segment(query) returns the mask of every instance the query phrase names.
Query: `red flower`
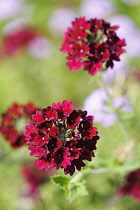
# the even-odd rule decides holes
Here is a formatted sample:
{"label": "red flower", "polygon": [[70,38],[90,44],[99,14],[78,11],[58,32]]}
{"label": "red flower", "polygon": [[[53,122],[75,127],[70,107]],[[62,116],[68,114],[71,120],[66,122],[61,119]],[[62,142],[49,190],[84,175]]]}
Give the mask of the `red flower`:
{"label": "red flower", "polygon": [[77,59],[73,60],[75,59],[71,60],[66,63],[69,67],[69,69],[75,71],[79,70],[82,66],[82,61]]}
{"label": "red flower", "polygon": [[75,21],[72,22],[73,27],[79,29],[84,30],[88,30],[90,28],[90,24],[88,24],[85,18],[86,17],[82,17],[80,18],[76,18]]}
{"label": "red flower", "polygon": [[135,197],[138,202],[140,202],[140,169],[139,169],[129,172],[125,178],[125,182],[120,188],[118,191],[118,194],[121,196],[129,195],[130,196]]}
{"label": "red flower", "polygon": [[87,70],[88,70],[89,74],[94,75],[96,75],[98,71],[99,73],[102,69],[102,62],[94,63],[89,62],[91,61],[86,61],[82,64],[84,65],[84,69]]}
{"label": "red flower", "polygon": [[91,161],[92,157],[94,157],[94,152],[93,152],[96,148],[96,143],[99,138],[97,135],[97,128],[93,127],[93,116],[87,116],[87,111],[75,110],[73,108],[72,102],[67,102],[66,100],[62,102],[54,103],[50,106],[45,108],[40,111],[36,111],[37,114],[33,115],[29,125],[25,126],[26,130],[24,134],[29,145],[29,150],[31,150],[30,155],[39,158],[35,161],[35,165],[40,169],[44,169],[47,170],[52,167],[54,167],[57,169],[64,168],[64,173],[72,175],[75,171],[75,167],[78,171],[79,170],[86,165],[83,160]]}
{"label": "red flower", "polygon": [[5,36],[3,42],[3,53],[6,55],[12,55],[14,54],[19,50],[24,47],[28,45],[30,41],[37,37],[37,33],[36,32],[33,28],[25,27],[24,28],[17,30]]}
{"label": "red flower", "polygon": [[[6,112],[2,115],[2,118],[0,124],[0,132],[11,145],[14,149],[18,148],[24,145],[25,143],[25,139],[23,134],[24,128],[24,127],[28,122],[30,118],[31,114],[33,114],[37,108],[31,103],[28,103],[24,106],[17,103],[13,103],[13,105],[8,108]],[[34,128],[31,128],[30,126],[30,130]],[[27,135],[29,135],[27,130]]]}
{"label": "red flower", "polygon": [[49,177],[53,175],[54,175],[55,171],[51,169],[46,172],[38,170],[37,167],[36,167],[32,165],[25,165],[23,166],[21,171],[23,176],[27,182],[28,184],[28,186],[26,194],[28,197],[29,195],[32,196],[37,195],[39,191],[39,187],[44,183],[49,180]]}
{"label": "red flower", "polygon": [[87,70],[89,74],[94,75],[98,72],[102,70],[102,67],[103,63],[106,63],[106,68],[110,67],[113,68],[113,61],[119,61],[120,59],[120,55],[124,53],[125,51],[122,47],[126,46],[125,39],[121,39],[117,36],[115,31],[120,27],[116,26],[112,26],[107,22],[102,19],[91,19],[87,21],[84,16],[81,18],[76,18],[72,23],[72,27],[68,29],[66,33],[65,34],[64,42],[62,44],[61,51],[64,53],[68,53],[67,59],[68,59],[67,65],[68,65],[70,70],[76,71],[80,69],[82,67],[84,67],[84,70]]}

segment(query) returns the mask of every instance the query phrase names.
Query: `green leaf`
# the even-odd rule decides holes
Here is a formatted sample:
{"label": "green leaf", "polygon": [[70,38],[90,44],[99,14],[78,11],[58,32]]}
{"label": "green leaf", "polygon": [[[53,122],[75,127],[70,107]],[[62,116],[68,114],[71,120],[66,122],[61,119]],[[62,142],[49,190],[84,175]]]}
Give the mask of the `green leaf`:
{"label": "green leaf", "polygon": [[75,199],[79,197],[79,196],[83,196],[88,195],[87,188],[86,190],[85,182],[83,181],[81,182],[74,182],[73,184],[73,182],[69,184],[68,189],[65,190],[65,194],[68,201],[71,202]]}
{"label": "green leaf", "polygon": [[65,176],[60,175],[56,175],[52,177],[51,178],[51,179],[56,185],[60,187],[60,188],[65,190],[69,183],[70,180],[71,179]]}

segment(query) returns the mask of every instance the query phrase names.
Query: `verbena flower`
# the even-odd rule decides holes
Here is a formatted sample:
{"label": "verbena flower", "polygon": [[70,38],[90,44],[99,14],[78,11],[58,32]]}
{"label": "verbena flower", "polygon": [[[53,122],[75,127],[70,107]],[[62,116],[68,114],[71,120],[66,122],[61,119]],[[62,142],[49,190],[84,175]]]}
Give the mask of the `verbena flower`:
{"label": "verbena flower", "polygon": [[7,56],[11,56],[21,51],[21,50],[26,49],[32,57],[36,58],[37,59],[46,59],[50,57],[53,53],[54,51],[54,47],[52,42],[45,37],[41,37],[41,36],[40,32],[36,29],[29,26],[26,20],[27,19],[16,19],[16,20],[9,23],[2,29],[3,34],[2,45],[0,52],[0,56],[3,57]]}
{"label": "verbena flower", "polygon": [[138,169],[130,172],[126,175],[124,184],[121,186],[120,187],[118,191],[118,193],[121,197],[122,196],[128,195],[133,197],[136,198],[137,201],[140,202],[140,169]]}
{"label": "verbena flower", "polygon": [[27,165],[22,166],[22,167],[21,171],[23,176],[27,182],[28,183],[27,188],[25,194],[27,196],[33,196],[37,195],[39,191],[39,187],[44,183],[49,180],[49,177],[55,174],[55,170],[53,170],[51,169],[46,172],[42,171],[41,171],[36,167],[30,164],[29,166],[29,164]]}
{"label": "verbena flower", "polygon": [[3,136],[11,145],[14,149],[18,148],[24,145],[25,143],[25,138],[23,134],[24,128],[25,125],[29,122],[31,114],[33,114],[37,108],[31,103],[30,102],[25,105],[22,105],[17,103],[13,103],[7,110],[3,115],[2,113],[2,118],[0,124],[0,132]]}
{"label": "verbena flower", "polygon": [[14,54],[16,53],[23,48],[28,46],[29,43],[38,36],[36,31],[32,28],[27,26],[23,26],[22,28],[17,29],[13,31],[10,32],[12,33],[6,34],[3,38],[2,47],[3,55],[9,55],[9,56]]}
{"label": "verbena flower", "polygon": [[67,64],[70,70],[76,71],[83,67],[85,71],[86,69],[90,75],[94,75],[98,72],[102,70],[102,67],[105,62],[106,68],[110,67],[113,68],[114,63],[112,62],[115,61],[120,61],[120,55],[124,53],[125,51],[122,47],[126,46],[125,39],[120,39],[117,35],[115,31],[120,27],[118,26],[111,26],[110,23],[109,23],[102,19],[94,19],[86,20],[85,16],[80,18],[76,18],[72,23],[72,27],[68,28],[67,32],[65,33],[65,37],[63,42],[62,44],[61,51],[64,53],[68,53],[68,56],[66,57],[68,60]]}
{"label": "verbena flower", "polygon": [[80,171],[81,167],[85,166],[84,160],[92,161],[91,160],[94,155],[94,150],[96,150],[96,143],[99,138],[97,135],[97,128],[93,127],[93,116],[87,116],[87,111],[78,110],[74,110],[73,107],[72,102],[67,102],[65,99],[63,102],[53,103],[52,106],[49,106],[40,111],[38,110],[32,115],[32,119],[29,125],[25,126],[26,130],[24,134],[29,145],[30,155],[36,157],[35,165],[41,169],[47,170],[52,167],[54,167],[57,169],[64,168],[64,173],[67,174],[73,175],[75,171],[75,168]]}

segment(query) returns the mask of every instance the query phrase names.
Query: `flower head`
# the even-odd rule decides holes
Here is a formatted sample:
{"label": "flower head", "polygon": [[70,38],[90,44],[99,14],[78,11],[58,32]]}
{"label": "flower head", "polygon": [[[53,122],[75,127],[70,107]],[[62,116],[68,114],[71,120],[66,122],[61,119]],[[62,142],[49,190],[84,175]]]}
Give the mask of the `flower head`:
{"label": "flower head", "polygon": [[26,130],[24,134],[29,145],[30,155],[36,157],[35,165],[42,169],[48,170],[49,168],[54,167],[57,169],[64,168],[64,173],[72,175],[75,171],[75,168],[80,171],[81,167],[85,166],[84,160],[92,161],[91,160],[94,156],[94,152],[93,152],[96,148],[96,143],[99,138],[97,135],[97,129],[93,125],[93,116],[87,116],[87,111],[75,110],[73,108],[72,102],[67,102],[65,99],[63,102],[53,103],[52,105],[45,108],[40,111],[37,110],[35,114],[32,115],[32,120],[30,121],[30,125],[25,126]]}
{"label": "flower head", "polygon": [[119,191],[118,189],[118,194],[121,196],[129,195],[130,196],[135,197],[138,202],[140,202],[140,169],[138,169],[133,171],[132,171],[127,174],[125,178],[125,183],[121,186],[120,187]]}
{"label": "flower head", "polygon": [[24,127],[28,122],[30,118],[31,114],[33,114],[37,108],[31,103],[30,102],[25,105],[25,106],[17,103],[13,103],[2,116],[2,118],[0,124],[0,132],[11,145],[14,149],[18,148],[24,145],[25,143],[25,138],[23,134],[24,128]]}
{"label": "flower head", "polygon": [[124,53],[125,51],[122,47],[126,46],[125,39],[120,39],[117,35],[115,31],[120,27],[118,26],[112,26],[107,22],[102,19],[96,19],[96,18],[88,20],[87,21],[85,17],[80,17],[82,18],[76,18],[72,23],[72,27],[68,28],[67,33],[66,31],[64,41],[62,44],[61,51],[64,53],[68,53],[67,59],[68,59],[67,65],[69,66],[70,70],[76,71],[83,67],[85,71],[86,69],[90,75],[94,75],[98,72],[102,70],[102,66],[105,62],[106,68],[111,67],[112,69],[114,64],[113,61],[120,61],[120,55]]}
{"label": "flower head", "polygon": [[11,32],[11,33],[8,34],[4,36],[3,45],[3,54],[6,55],[12,55],[16,53],[18,51],[27,46],[28,46],[29,43],[38,36],[36,31],[33,28],[25,26],[24,27]]}

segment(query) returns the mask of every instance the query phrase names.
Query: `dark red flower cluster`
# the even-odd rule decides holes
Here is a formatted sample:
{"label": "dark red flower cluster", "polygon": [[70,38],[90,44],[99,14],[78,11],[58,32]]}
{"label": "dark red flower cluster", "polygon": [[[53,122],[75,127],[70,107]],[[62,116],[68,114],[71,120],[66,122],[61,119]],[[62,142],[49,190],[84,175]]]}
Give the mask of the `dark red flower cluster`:
{"label": "dark red flower cluster", "polygon": [[38,170],[38,168],[32,165],[24,165],[22,168],[22,174],[25,179],[28,183],[28,188],[26,192],[27,197],[28,195],[33,196],[37,194],[38,194],[39,190],[39,186],[43,184],[45,182],[49,180],[49,177],[55,174],[55,171],[51,169],[50,168],[47,172]]}
{"label": "dark red flower cluster", "polygon": [[57,169],[64,168],[64,173],[67,174],[73,175],[75,171],[75,168],[80,171],[82,167],[86,166],[83,160],[91,161],[92,157],[94,157],[94,153],[93,150],[96,150],[96,143],[99,138],[97,135],[97,128],[93,127],[93,116],[87,116],[87,111],[78,110],[74,110],[73,107],[72,102],[67,102],[65,99],[63,102],[53,103],[52,106],[49,106],[40,111],[38,110],[32,115],[32,119],[29,125],[25,126],[26,130],[24,134],[26,137],[27,142],[29,145],[30,155],[39,158],[35,161],[35,165],[42,169],[48,170],[49,168],[54,167]]}
{"label": "dark red flower cluster", "polygon": [[118,192],[119,195],[122,196],[128,195],[136,198],[137,201],[140,202],[140,169],[139,169],[132,171],[128,173],[129,174],[125,177],[125,181],[124,185],[121,186]]}
{"label": "dark red flower cluster", "polygon": [[2,118],[0,124],[0,132],[11,145],[15,149],[20,147],[25,144],[25,138],[23,134],[24,128],[25,125],[28,124],[29,121],[31,117],[31,114],[35,113],[36,108],[37,109],[33,104],[29,102],[25,106],[17,103],[13,103],[12,106],[11,105],[3,115],[2,113]]}
{"label": "dark red flower cluster", "polygon": [[86,20],[85,16],[80,18],[76,18],[72,23],[72,27],[68,29],[65,35],[64,41],[62,45],[61,50],[63,53],[68,53],[67,59],[68,59],[67,65],[69,66],[70,70],[76,71],[80,69],[83,66],[85,71],[86,69],[90,75],[94,75],[98,72],[102,70],[102,66],[105,62],[106,68],[110,67],[113,68],[113,61],[120,61],[120,55],[124,53],[125,51],[122,47],[126,46],[125,39],[120,39],[117,35],[115,31],[120,27],[116,26],[112,26],[107,22],[102,19],[94,19]]}
{"label": "dark red flower cluster", "polygon": [[37,37],[37,33],[33,28],[29,27],[22,27],[24,28],[18,29],[16,30],[7,35],[3,38],[3,41],[2,52],[4,56],[7,55],[11,55],[15,54],[15,53],[23,48],[28,46],[29,42],[33,40],[33,39]]}

